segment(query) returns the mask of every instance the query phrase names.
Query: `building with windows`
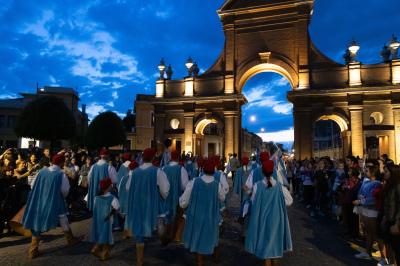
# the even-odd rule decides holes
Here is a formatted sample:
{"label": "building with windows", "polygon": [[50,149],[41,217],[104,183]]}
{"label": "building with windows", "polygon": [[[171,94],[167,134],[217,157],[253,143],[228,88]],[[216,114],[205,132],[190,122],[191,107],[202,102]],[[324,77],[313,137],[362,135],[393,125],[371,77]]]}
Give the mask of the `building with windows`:
{"label": "building with windows", "polygon": [[20,93],[21,97],[13,99],[0,99],[0,147],[10,147],[27,148],[34,145],[37,146],[42,147],[47,145],[47,143],[42,141],[37,141],[34,144],[34,140],[25,138],[18,138],[14,132],[14,128],[19,115],[26,105],[38,97],[47,96],[54,96],[63,100],[67,106],[72,112],[76,121],[77,129],[77,136],[84,136],[85,133],[88,126],[88,117],[86,113],[86,106],[82,105],[81,111],[78,106],[79,102],[79,97],[77,91],[71,88],[59,87],[52,87],[46,86],[42,88],[38,88],[36,93]]}

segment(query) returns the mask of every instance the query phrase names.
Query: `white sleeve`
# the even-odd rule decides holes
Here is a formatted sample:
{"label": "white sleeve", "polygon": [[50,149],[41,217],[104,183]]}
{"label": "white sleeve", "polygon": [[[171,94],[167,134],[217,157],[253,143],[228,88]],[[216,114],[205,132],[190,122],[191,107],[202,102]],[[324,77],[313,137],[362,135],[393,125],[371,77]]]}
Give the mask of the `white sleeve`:
{"label": "white sleeve", "polygon": [[179,204],[181,208],[185,208],[187,207],[189,203],[192,190],[194,182],[194,180],[190,180],[192,181],[189,181],[186,187],[184,192],[179,199]]}
{"label": "white sleeve", "polygon": [[251,197],[251,201],[254,202],[255,197],[257,190],[257,186],[256,184],[253,188],[252,194]]}
{"label": "white sleeve", "polygon": [[185,190],[186,186],[187,185],[189,181],[188,177],[188,173],[184,167],[181,167],[181,182],[182,190]]}
{"label": "white sleeve", "polygon": [[108,169],[109,177],[114,185],[115,184],[117,183],[117,173],[115,167],[114,167],[110,165],[109,164]]}
{"label": "white sleeve", "polygon": [[125,189],[127,190],[125,191],[129,191],[129,189],[131,185],[131,183],[133,171],[129,171],[128,178]]}
{"label": "white sleeve", "polygon": [[120,209],[120,205],[118,199],[115,197],[114,197],[111,204],[113,209],[118,210]]}
{"label": "white sleeve", "polygon": [[226,194],[223,186],[221,182],[220,181],[218,191],[219,199],[222,203],[225,199],[225,196]]}
{"label": "white sleeve", "polygon": [[91,179],[93,167],[94,166],[93,164],[90,168],[87,178],[87,181],[89,185],[90,178]]}
{"label": "white sleeve", "polygon": [[68,179],[64,172],[63,174],[61,188],[61,192],[64,198],[66,198],[68,195],[70,188],[69,180]]}
{"label": "white sleeve", "polygon": [[246,185],[247,191],[245,191],[249,194],[250,194],[252,189],[253,189],[253,174],[254,170],[252,170],[249,175],[246,181],[245,187]]}
{"label": "white sleeve", "polygon": [[288,189],[284,186],[282,186],[282,189],[284,196],[286,206],[291,206],[293,203],[293,199]]}
{"label": "white sleeve", "polygon": [[157,174],[157,184],[159,187],[160,192],[161,196],[165,199],[168,197],[170,186],[168,179],[165,173],[165,172],[160,169],[158,169]]}
{"label": "white sleeve", "polygon": [[228,194],[229,190],[229,185],[227,181],[227,179],[225,173],[221,172],[220,181],[220,182],[222,185],[225,195]]}

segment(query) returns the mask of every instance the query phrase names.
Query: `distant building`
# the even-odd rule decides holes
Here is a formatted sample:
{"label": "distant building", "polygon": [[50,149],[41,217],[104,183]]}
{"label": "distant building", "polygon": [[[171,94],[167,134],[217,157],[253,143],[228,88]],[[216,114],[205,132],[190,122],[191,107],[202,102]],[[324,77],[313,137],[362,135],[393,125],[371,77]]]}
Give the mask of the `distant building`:
{"label": "distant building", "polygon": [[25,138],[18,138],[14,132],[14,128],[19,115],[26,105],[38,97],[47,96],[54,96],[63,100],[67,106],[72,112],[76,121],[77,129],[77,136],[83,137],[88,126],[88,117],[86,113],[86,106],[82,104],[82,110],[79,110],[78,105],[79,101],[79,97],[76,91],[72,88],[58,87],[52,87],[46,86],[38,89],[36,93],[19,93],[23,97],[12,99],[0,99],[0,147],[9,147],[28,148],[33,145],[41,147],[48,145],[48,143],[41,141],[36,141],[35,145],[34,140]]}
{"label": "distant building", "polygon": [[242,129],[242,155],[251,156],[252,154],[256,154],[257,150],[260,150],[262,146],[263,142],[262,138],[256,134],[245,129]]}

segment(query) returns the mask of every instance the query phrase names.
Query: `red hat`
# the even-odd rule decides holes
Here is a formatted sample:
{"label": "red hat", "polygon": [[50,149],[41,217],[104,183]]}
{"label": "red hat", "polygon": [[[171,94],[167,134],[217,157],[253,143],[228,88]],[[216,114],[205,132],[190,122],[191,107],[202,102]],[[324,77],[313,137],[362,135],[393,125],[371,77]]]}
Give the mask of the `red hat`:
{"label": "red hat", "polygon": [[142,157],[144,161],[152,161],[153,157],[154,159],[155,153],[154,149],[148,148],[146,148],[143,152],[143,153]]}
{"label": "red hat", "polygon": [[128,161],[132,160],[131,159],[131,154],[129,153],[124,153],[123,156],[123,160]]}
{"label": "red hat", "polygon": [[204,163],[204,172],[207,174],[212,174],[210,175],[214,174],[215,170],[215,164],[213,160],[211,159],[207,159]]}
{"label": "red hat", "polygon": [[180,166],[184,167],[185,163],[185,161],[186,160],[183,159],[179,160],[179,164]]}
{"label": "red hat", "polygon": [[135,161],[133,161],[129,164],[128,168],[131,170],[133,170],[139,166],[137,162]]}
{"label": "red hat", "polygon": [[274,169],[274,162],[271,160],[265,160],[267,161],[263,161],[262,165],[262,169],[264,174],[268,174],[271,175],[273,173]]}
{"label": "red hat", "polygon": [[152,163],[154,166],[159,167],[160,165],[160,161],[158,159],[154,159],[152,162]]}
{"label": "red hat", "polygon": [[108,154],[108,150],[104,148],[102,148],[99,153],[100,156],[107,156]]}
{"label": "red hat", "polygon": [[112,184],[112,183],[111,179],[107,177],[107,178],[104,179],[100,181],[100,188],[103,192],[104,191],[109,188]]}
{"label": "red hat", "polygon": [[65,157],[63,153],[59,153],[61,154],[57,154],[52,157],[52,164],[57,165],[58,165],[65,162]]}
{"label": "red hat", "polygon": [[269,152],[263,151],[265,152],[261,152],[260,154],[260,158],[261,162],[263,162],[269,160],[270,156]]}
{"label": "red hat", "polygon": [[243,159],[241,161],[243,166],[244,165],[248,165],[249,161],[249,158],[245,156],[241,158]]}
{"label": "red hat", "polygon": [[174,161],[178,161],[179,159],[180,154],[175,150],[176,151],[172,151],[171,154],[171,160]]}
{"label": "red hat", "polygon": [[199,157],[197,160],[197,164],[199,168],[203,167],[205,162],[204,158],[203,157]]}

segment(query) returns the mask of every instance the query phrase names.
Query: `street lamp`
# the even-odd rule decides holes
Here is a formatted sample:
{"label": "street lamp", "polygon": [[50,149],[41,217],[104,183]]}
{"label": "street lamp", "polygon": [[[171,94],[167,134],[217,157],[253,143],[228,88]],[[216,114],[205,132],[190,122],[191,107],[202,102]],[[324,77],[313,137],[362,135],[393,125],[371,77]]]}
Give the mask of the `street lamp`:
{"label": "street lamp", "polygon": [[356,57],[358,50],[359,52],[360,47],[356,42],[354,39],[353,40],[348,48],[348,50],[350,53],[350,58],[351,62],[355,62],[356,61]]}
{"label": "street lamp", "polygon": [[165,63],[163,58],[162,57],[158,66],[159,71],[160,73],[160,77],[158,78],[163,79],[164,77],[164,73],[166,68]]}
{"label": "street lamp", "polygon": [[391,50],[392,54],[392,60],[394,60],[398,58],[398,50],[400,46],[400,42],[398,41],[396,36],[393,33],[392,38],[392,39],[389,46]]}
{"label": "street lamp", "polygon": [[390,61],[391,49],[389,49],[389,48],[385,43],[384,45],[381,52],[381,56],[384,62],[386,63]]}
{"label": "street lamp", "polygon": [[192,73],[192,69],[193,65],[194,65],[193,60],[190,56],[187,60],[187,63],[186,61],[185,65],[188,71],[188,76],[190,77]]}

